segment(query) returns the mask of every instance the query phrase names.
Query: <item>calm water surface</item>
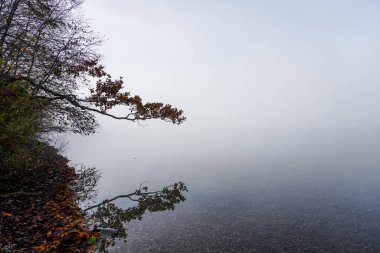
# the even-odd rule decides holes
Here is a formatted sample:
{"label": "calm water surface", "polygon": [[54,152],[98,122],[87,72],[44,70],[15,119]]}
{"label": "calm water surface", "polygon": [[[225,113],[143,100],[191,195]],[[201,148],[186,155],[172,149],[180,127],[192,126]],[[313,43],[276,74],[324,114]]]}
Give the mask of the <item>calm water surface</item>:
{"label": "calm water surface", "polygon": [[[267,131],[183,134],[179,131],[173,131],[169,139],[165,134],[145,133],[146,139],[142,140],[135,134],[124,138],[103,134],[85,139],[75,137],[71,140],[66,154],[74,161],[82,161],[88,165],[94,165],[103,170],[103,177],[100,183],[100,198],[132,191],[143,181],[149,181],[148,185],[154,190],[179,180],[185,181],[190,190],[187,195],[187,201],[181,204],[173,211],[147,214],[142,220],[126,224],[129,232],[127,244],[119,242],[110,252],[380,252],[380,131],[373,129],[350,130],[298,131]],[[112,152],[107,151],[113,142]],[[119,205],[128,205],[122,201]]]}

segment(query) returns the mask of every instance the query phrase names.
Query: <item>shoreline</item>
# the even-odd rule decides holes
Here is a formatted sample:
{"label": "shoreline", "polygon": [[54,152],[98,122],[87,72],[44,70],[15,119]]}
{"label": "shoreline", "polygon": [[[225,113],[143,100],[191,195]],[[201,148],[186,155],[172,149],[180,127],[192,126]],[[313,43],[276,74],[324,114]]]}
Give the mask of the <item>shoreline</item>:
{"label": "shoreline", "polygon": [[58,153],[58,150],[50,146],[45,146],[35,158],[41,160],[39,166],[25,169],[21,175],[17,175],[17,184],[12,184],[11,188],[12,192],[2,192],[0,195],[0,208],[1,212],[0,221],[0,231],[2,238],[0,245],[0,251],[8,252],[87,252],[92,248],[89,244],[89,238],[97,235],[87,230],[84,213],[79,207],[76,200],[76,194],[71,186],[74,184],[77,175],[74,168],[70,167],[67,159]]}

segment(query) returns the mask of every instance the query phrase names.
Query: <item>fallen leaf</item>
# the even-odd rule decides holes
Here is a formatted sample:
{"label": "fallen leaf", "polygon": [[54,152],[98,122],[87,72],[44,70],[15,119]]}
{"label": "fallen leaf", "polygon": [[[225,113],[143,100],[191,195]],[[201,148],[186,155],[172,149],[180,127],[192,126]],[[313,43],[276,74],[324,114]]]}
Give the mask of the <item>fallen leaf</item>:
{"label": "fallen leaf", "polygon": [[2,211],[2,215],[5,216],[9,217],[13,215],[11,213],[3,212]]}

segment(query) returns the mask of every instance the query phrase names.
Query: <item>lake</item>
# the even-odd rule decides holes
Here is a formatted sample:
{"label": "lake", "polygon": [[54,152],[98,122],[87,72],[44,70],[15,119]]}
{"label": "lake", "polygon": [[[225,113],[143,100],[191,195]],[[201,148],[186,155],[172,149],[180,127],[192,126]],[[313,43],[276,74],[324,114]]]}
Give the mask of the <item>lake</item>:
{"label": "lake", "polygon": [[[186,201],[178,205],[174,211],[146,214],[142,220],[126,224],[129,233],[126,244],[118,242],[111,252],[318,252],[380,252],[380,130],[375,128],[327,129],[228,130],[202,131],[190,131],[179,128],[166,130],[147,128],[127,130],[124,135],[119,127],[90,137],[70,136],[65,153],[75,163],[82,162],[89,166],[96,166],[104,173],[99,184],[99,199],[133,191],[144,181],[153,191],[180,180],[185,182],[189,189]],[[129,205],[126,201],[119,201],[119,205]]]}

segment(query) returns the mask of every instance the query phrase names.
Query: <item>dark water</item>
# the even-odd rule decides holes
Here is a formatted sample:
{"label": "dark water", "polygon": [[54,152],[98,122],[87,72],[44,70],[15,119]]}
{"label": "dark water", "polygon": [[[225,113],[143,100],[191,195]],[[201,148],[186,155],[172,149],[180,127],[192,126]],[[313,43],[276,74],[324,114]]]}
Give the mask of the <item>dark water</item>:
{"label": "dark water", "polygon": [[[153,188],[179,180],[185,181],[190,189],[185,203],[181,204],[173,211],[147,214],[142,220],[126,224],[129,234],[127,243],[118,243],[110,252],[380,252],[380,132],[375,129],[362,129],[349,131],[336,130],[324,131],[280,131],[256,133],[237,134],[227,137],[218,134],[198,135],[174,138],[170,144],[163,144],[158,137],[152,141],[153,145],[126,150],[136,156],[127,160],[130,166],[136,169],[127,169],[124,174],[118,170],[104,170],[103,191],[104,196],[119,193],[118,182],[122,176],[129,187],[137,185],[147,179]],[[113,160],[111,165],[116,169],[122,160]]]}

